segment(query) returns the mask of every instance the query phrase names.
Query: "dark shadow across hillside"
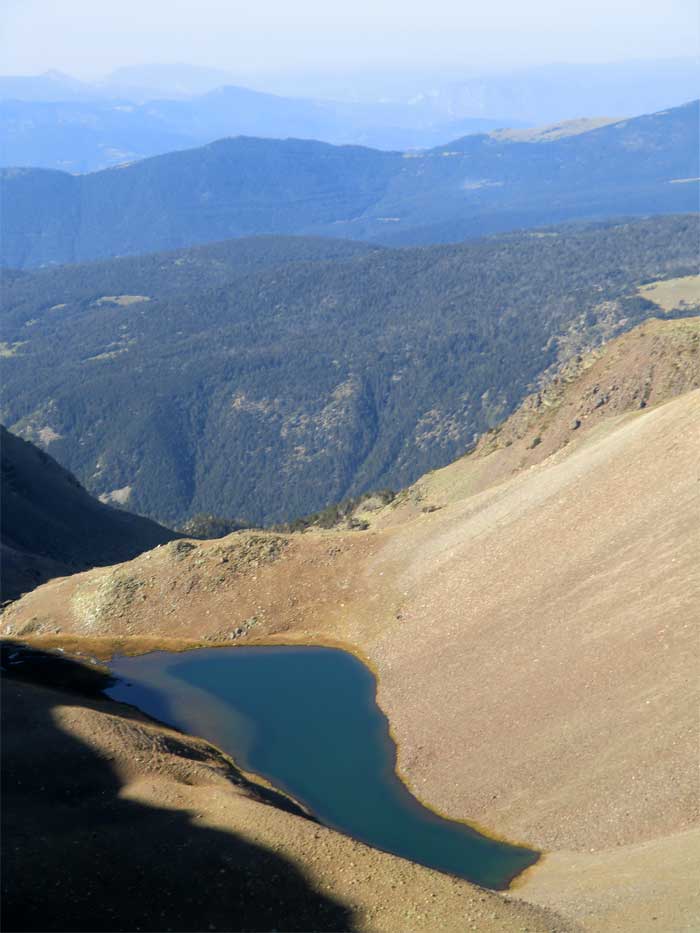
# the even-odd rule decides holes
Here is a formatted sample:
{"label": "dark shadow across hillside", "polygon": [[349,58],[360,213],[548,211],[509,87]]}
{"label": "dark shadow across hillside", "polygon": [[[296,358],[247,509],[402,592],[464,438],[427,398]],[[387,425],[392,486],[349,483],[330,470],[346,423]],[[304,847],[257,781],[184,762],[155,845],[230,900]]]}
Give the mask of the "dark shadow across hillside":
{"label": "dark shadow across hillside", "polygon": [[[343,931],[352,929],[351,910],[314,890],[290,861],[230,833],[197,826],[186,813],[153,807],[121,798],[122,782],[108,759],[55,725],[54,708],[65,704],[135,717],[126,707],[109,703],[99,696],[109,678],[95,669],[32,650],[4,643],[6,663],[2,680],[3,702],[2,816],[3,820],[3,931],[270,931]],[[231,779],[239,783],[243,780],[236,772]]]}

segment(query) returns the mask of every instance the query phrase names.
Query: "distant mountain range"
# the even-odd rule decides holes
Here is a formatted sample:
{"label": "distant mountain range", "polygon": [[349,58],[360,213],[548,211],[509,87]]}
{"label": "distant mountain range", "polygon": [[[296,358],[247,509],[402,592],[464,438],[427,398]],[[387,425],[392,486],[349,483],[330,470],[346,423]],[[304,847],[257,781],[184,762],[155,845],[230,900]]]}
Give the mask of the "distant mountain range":
{"label": "distant mountain range", "polygon": [[176,152],[84,176],[31,168],[7,169],[2,172],[3,218],[2,264],[19,268],[176,248],[234,237],[265,234],[324,235],[400,245],[455,241],[482,234],[573,220],[689,211],[697,209],[698,151],[698,103],[615,123],[571,135],[553,135],[521,141],[502,135],[473,135],[422,153],[385,152],[361,147],[336,147],[315,141],[229,138],[198,149]]}
{"label": "distant mountain range", "polygon": [[661,109],[696,95],[700,63],[695,57],[588,64],[552,64],[486,73],[467,67],[441,66],[438,70],[412,67],[408,70],[394,67],[382,70],[363,67],[361,71],[347,72],[333,70],[253,75],[237,71],[186,64],[153,64],[120,67],[98,80],[80,80],[57,70],[29,76],[0,76],[0,100],[49,101],[126,100],[139,103],[155,100],[189,99],[228,86],[246,87],[257,91],[303,99],[368,105],[381,104],[403,109],[403,126],[422,126],[469,117],[493,118],[508,114],[535,124],[557,121],[587,114],[625,115]]}
{"label": "distant mountain range", "polygon": [[291,519],[368,490],[402,486],[465,451],[477,435],[508,415],[547,368],[661,311],[637,291],[644,282],[697,273],[697,216],[686,216],[503,235],[454,246],[392,250],[331,239],[266,238],[232,241],[188,250],[5,275],[1,365],[4,390],[0,417],[12,430],[46,447],[94,493],[171,525],[202,512],[266,523]]}
{"label": "distant mountain range", "polygon": [[234,86],[226,86],[192,99],[153,100],[143,103],[120,100],[0,101],[1,166],[23,165],[60,169],[76,173],[92,171],[174,150],[195,147],[224,136],[291,137],[322,140],[332,143],[374,146],[381,149],[429,148],[456,136],[510,126],[521,127],[527,124],[510,117],[497,119],[480,117],[441,121],[436,125],[412,126],[415,117],[400,106],[343,103],[287,98]]}
{"label": "distant mountain range", "polygon": [[33,77],[0,77],[0,165],[42,167],[82,173],[180,149],[196,147],[222,137],[245,135],[258,137],[314,139],[336,144],[364,145],[389,150],[433,147],[457,136],[506,127],[522,127],[528,124],[511,113],[457,117],[449,113],[434,112],[431,106],[419,102],[391,101],[354,102],[289,96],[258,91],[234,84],[227,72],[181,66],[154,66],[137,69],[119,69],[100,83],[86,83],[57,72]]}
{"label": "distant mountain range", "polygon": [[[558,63],[507,70],[493,70],[487,73],[474,68],[443,65],[437,71],[418,68],[381,70],[369,68],[353,73],[312,71],[264,79],[260,77],[252,84],[256,89],[298,97],[321,96],[329,99],[359,103],[383,102],[408,105],[414,115],[437,123],[468,117],[500,117],[508,114],[534,126],[589,115],[619,117],[661,110],[695,98],[700,78],[700,59],[696,58],[631,60],[620,62],[589,64]],[[154,80],[155,74],[150,70],[140,75]],[[228,83],[251,84],[240,78]],[[139,75],[137,71],[131,78],[135,82]]]}
{"label": "distant mountain range", "polygon": [[56,71],[37,76],[0,76],[0,165],[42,167],[82,173],[175,150],[198,146],[226,136],[289,137],[394,150],[431,148],[465,135],[500,128],[519,128],[586,116],[616,118],[654,111],[690,100],[697,92],[699,74],[696,61],[673,60],[590,66],[555,65],[502,75],[369,74],[341,80],[332,76],[262,81],[252,90],[240,76],[222,70],[183,65],[154,65],[119,69],[100,81],[87,83]]}

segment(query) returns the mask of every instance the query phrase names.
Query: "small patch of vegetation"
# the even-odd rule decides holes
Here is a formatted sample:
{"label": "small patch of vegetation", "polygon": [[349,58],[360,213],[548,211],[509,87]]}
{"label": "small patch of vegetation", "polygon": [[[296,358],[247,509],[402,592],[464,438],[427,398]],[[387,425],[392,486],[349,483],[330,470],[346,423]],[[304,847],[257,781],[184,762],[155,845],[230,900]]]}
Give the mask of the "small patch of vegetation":
{"label": "small patch of vegetation", "polygon": [[230,519],[204,513],[200,513],[190,518],[179,526],[176,530],[190,538],[195,538],[203,540],[221,538],[234,532],[254,527],[251,523],[243,519]]}
{"label": "small patch of vegetation", "polygon": [[290,522],[274,526],[274,530],[287,533],[302,532],[310,528],[331,529],[345,523],[350,530],[366,530],[369,526],[369,522],[354,515],[363,504],[373,500],[378,500],[378,508],[393,501],[396,495],[392,489],[382,489],[346,499],[338,503],[331,504],[319,511],[297,518]]}

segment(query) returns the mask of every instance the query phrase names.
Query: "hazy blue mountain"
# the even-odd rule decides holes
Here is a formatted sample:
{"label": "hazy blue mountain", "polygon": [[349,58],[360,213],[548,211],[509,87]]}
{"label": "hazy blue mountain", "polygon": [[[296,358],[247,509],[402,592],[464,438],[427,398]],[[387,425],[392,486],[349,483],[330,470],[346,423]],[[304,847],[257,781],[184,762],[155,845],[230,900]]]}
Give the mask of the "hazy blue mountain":
{"label": "hazy blue mountain", "polygon": [[4,213],[3,257],[5,265],[18,266],[98,258],[117,253],[125,255],[260,233],[297,233],[301,226],[323,226],[369,207],[381,197],[396,166],[396,156],[368,149],[333,147],[327,144],[294,140],[281,142],[242,137],[223,141],[200,149],[173,153],[138,162],[131,166],[83,176],[33,169],[6,170],[2,173]]}
{"label": "hazy blue mountain", "polygon": [[152,64],[119,67],[100,80],[99,86],[106,89],[116,90],[119,95],[128,94],[133,99],[146,99],[184,97],[192,97],[209,92],[219,87],[236,83],[236,76],[227,70],[200,66],[184,63]]}
{"label": "hazy blue mountain", "polygon": [[37,169],[9,169],[2,171],[3,211],[2,263],[17,268],[182,247],[234,237],[264,234],[320,235],[392,243],[448,242],[488,233],[570,220],[689,211],[697,209],[698,147],[698,103],[543,143],[514,141],[486,135],[467,136],[446,146],[420,153],[385,152],[361,147],[337,147],[314,141],[244,138],[225,139],[201,148],[154,157],[127,166],[82,176]]}
{"label": "hazy blue mountain", "polygon": [[524,122],[508,116],[467,118],[462,121],[444,118],[436,122],[434,118],[422,119],[408,106],[379,102],[368,104],[294,98],[262,93],[238,86],[223,86],[187,102],[152,102],[150,106],[159,117],[178,130],[207,143],[217,137],[236,135],[283,138],[287,137],[306,138],[339,144],[360,144],[383,149],[424,148],[438,144],[459,134],[482,132],[506,126],[524,126]]}
{"label": "hazy blue mountain", "polygon": [[697,269],[698,224],[696,215],[504,235],[452,246],[392,250],[339,241],[272,238],[232,241],[182,251],[6,275],[4,280],[2,379],[4,388],[0,417],[22,436],[43,444],[95,494],[118,496],[130,508],[171,524],[202,512],[266,522],[293,518],[370,489],[405,486],[423,472],[453,459],[468,447],[474,437],[509,413],[547,366],[653,314],[656,307],[636,296],[638,286],[655,278],[689,274]]}
{"label": "hazy blue mountain", "polygon": [[508,114],[533,126],[583,116],[621,117],[658,110],[697,98],[700,81],[700,63],[697,58],[636,60],[604,64],[554,64],[488,73],[475,69],[444,66],[439,69],[381,70],[365,69],[361,72],[335,73],[313,72],[258,79],[254,86],[258,89],[304,97],[311,95],[356,102],[370,103],[382,99],[393,104],[411,106],[416,118],[437,123],[469,117],[487,116],[493,119]]}
{"label": "hazy blue mountain", "polygon": [[51,102],[111,100],[138,102],[167,97],[172,99],[195,96],[212,90],[222,85],[234,83],[234,77],[226,71],[182,64],[133,66],[118,68],[100,80],[80,80],[62,72],[53,70],[37,75],[0,76],[0,100]]}
{"label": "hazy blue mountain", "polygon": [[2,101],[0,105],[0,165],[24,165],[61,169],[74,173],[103,168],[172,150],[187,148],[193,145],[192,138],[171,128],[156,116],[142,107],[124,102],[80,101],[47,102]]}
{"label": "hazy blue mountain", "polygon": [[652,112],[696,98],[700,84],[700,64],[696,59],[661,61],[635,61],[592,66],[588,64],[556,64],[527,69],[507,74],[475,77],[447,84],[424,98],[419,94],[414,97],[417,105],[428,106],[434,114],[444,113],[463,118],[509,113],[532,125],[536,125],[584,116],[600,116],[621,117],[647,112]]}
{"label": "hazy blue mountain", "polygon": [[12,76],[0,75],[0,100],[53,102],[51,101],[89,101],[97,99],[102,96],[98,88],[89,83],[81,81],[61,72],[53,70],[40,75],[26,76]]}
{"label": "hazy blue mountain", "polygon": [[0,166],[16,165],[60,169],[74,173],[92,171],[176,150],[195,147],[221,137],[241,135],[274,138],[295,137],[344,144],[359,144],[387,149],[429,148],[461,134],[481,132],[507,126],[523,126],[518,120],[470,118],[464,120],[412,126],[412,116],[405,107],[379,104],[367,105],[286,98],[230,85],[190,99],[150,100],[144,104],[129,100],[129,88],[121,89],[123,98],[110,100],[76,100],[44,102],[19,100],[0,101]]}
{"label": "hazy blue mountain", "polygon": [[[508,142],[481,136],[466,137],[436,150],[419,177],[420,184],[404,189],[405,177],[400,179],[391,194],[395,206],[410,204],[405,219],[394,225],[394,233],[377,237],[373,226],[369,237],[392,245],[455,241],[477,234],[577,219],[598,219],[615,215],[638,215],[697,210],[700,175],[699,107],[697,101],[680,107],[619,122],[549,142]],[[338,225],[338,231],[350,236],[350,230]],[[436,165],[442,155],[448,168]],[[454,195],[461,187],[461,200]],[[384,208],[390,217],[395,213]]]}
{"label": "hazy blue mountain", "polygon": [[270,83],[275,92],[245,87],[228,71],[188,65],[149,65],[121,68],[99,81],[82,82],[56,71],[33,77],[0,77],[0,166],[19,165],[87,172],[179,149],[192,148],[225,136],[290,137],[395,150],[432,148],[454,138],[499,128],[530,126],[583,116],[623,117],[673,106],[696,96],[700,74],[696,62],[688,59],[656,62],[629,62],[607,65],[553,65],[505,74],[485,75],[400,73],[351,76],[349,86],[329,75],[316,75],[311,85],[298,78]]}
{"label": "hazy blue mountain", "polygon": [[[583,116],[623,117],[662,109],[696,98],[700,75],[698,62],[691,59],[587,65],[551,65],[505,73],[487,74],[445,67],[438,73],[398,70],[337,75],[332,73],[299,74],[253,78],[251,87],[245,76],[222,70],[184,64],[163,64],[120,68],[98,81],[79,81],[56,71],[37,76],[0,77],[0,102],[14,102],[15,107],[0,115],[0,129],[5,140],[3,165],[20,164],[19,156],[27,152],[31,156],[21,164],[78,171],[96,170],[123,161],[121,153],[138,158],[209,142],[220,136],[241,135],[312,138],[336,144],[358,144],[387,149],[429,148],[458,136],[499,127],[540,125]],[[83,103],[69,114],[63,108],[22,111],[17,102]],[[51,141],[62,137],[60,160],[52,158]],[[122,108],[115,136],[110,108]],[[94,140],[80,135],[81,124],[95,130]],[[181,145],[170,144],[175,136],[184,137]],[[133,117],[126,116],[126,105],[133,105]],[[152,124],[144,137],[147,122]]]}

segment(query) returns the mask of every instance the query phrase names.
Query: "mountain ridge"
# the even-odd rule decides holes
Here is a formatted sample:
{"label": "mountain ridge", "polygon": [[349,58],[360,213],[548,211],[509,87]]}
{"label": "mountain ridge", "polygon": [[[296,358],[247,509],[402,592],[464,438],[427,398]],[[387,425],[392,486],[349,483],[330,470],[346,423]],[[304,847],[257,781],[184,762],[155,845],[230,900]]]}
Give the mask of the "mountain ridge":
{"label": "mountain ridge", "polygon": [[22,165],[68,171],[73,174],[88,173],[179,150],[201,147],[216,139],[241,136],[272,139],[289,138],[317,139],[335,145],[361,145],[382,150],[425,149],[462,134],[484,132],[506,126],[520,127],[524,124],[516,119],[465,118],[426,128],[393,126],[391,112],[383,113],[380,104],[375,107],[289,98],[228,85],[194,99],[156,100],[135,104],[119,98],[108,101],[30,101],[0,100],[0,128],[3,138],[0,161],[3,166]]}
{"label": "mountain ridge", "polygon": [[5,217],[2,264],[17,267],[96,259],[107,256],[176,248],[238,236],[265,234],[319,235],[400,244],[454,241],[477,235],[579,219],[602,219],[613,216],[680,212],[698,207],[694,183],[671,184],[698,177],[698,106],[696,102],[672,110],[623,121],[539,145],[499,140],[487,135],[468,136],[422,153],[383,152],[356,146],[335,147],[315,141],[242,138],[215,141],[200,149],[179,151],[79,177],[40,169],[13,168],[1,171]]}
{"label": "mountain ridge", "polygon": [[[550,229],[548,235],[512,234],[455,246],[398,250],[374,249],[332,240],[237,240],[197,250],[27,273],[6,284],[2,367],[7,391],[0,413],[11,428],[32,441],[47,437],[50,450],[98,496],[129,488],[128,507],[175,525],[200,512],[257,523],[286,521],[372,489],[403,486],[468,449],[476,436],[512,410],[547,369],[662,310],[637,290],[651,281],[687,275],[695,270],[696,218],[675,217],[615,225]],[[672,315],[692,313],[679,307]]]}

